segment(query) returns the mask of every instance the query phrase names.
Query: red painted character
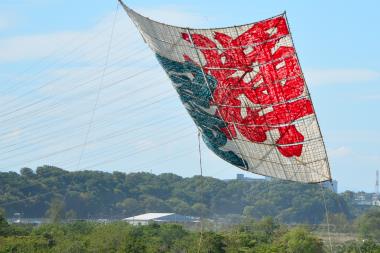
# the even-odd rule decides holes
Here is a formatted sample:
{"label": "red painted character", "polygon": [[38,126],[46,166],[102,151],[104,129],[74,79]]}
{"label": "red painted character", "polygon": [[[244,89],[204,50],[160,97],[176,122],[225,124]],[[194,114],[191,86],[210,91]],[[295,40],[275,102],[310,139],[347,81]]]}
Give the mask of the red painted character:
{"label": "red painted character", "polygon": [[[278,129],[276,144],[281,144],[277,148],[284,157],[300,156],[302,152],[302,144],[304,137],[297,129],[293,123],[297,120],[313,113],[311,101],[307,98],[302,96],[305,88],[305,83],[295,53],[294,47],[285,41],[289,40],[289,31],[284,17],[279,17],[257,23],[234,39],[230,36],[222,33],[214,32],[215,42],[207,37],[199,34],[191,34],[191,40],[188,34],[183,34],[184,39],[195,44],[201,51],[207,63],[203,67],[204,72],[211,75],[218,81],[211,103],[218,106],[217,114],[227,123],[229,129],[223,129],[229,139],[237,137],[236,129],[246,138],[250,141],[258,143],[266,141],[268,131]],[[183,55],[186,60],[190,59],[187,55]],[[216,41],[220,44],[219,49]]]}

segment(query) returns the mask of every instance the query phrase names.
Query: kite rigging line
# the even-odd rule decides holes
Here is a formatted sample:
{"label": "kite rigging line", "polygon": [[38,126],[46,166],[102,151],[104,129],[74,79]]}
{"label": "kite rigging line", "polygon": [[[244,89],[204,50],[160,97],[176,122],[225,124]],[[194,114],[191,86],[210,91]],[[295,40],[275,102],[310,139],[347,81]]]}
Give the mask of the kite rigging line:
{"label": "kite rigging line", "polygon": [[[35,195],[25,198],[13,201],[3,202],[5,203],[0,203],[0,207],[3,207],[33,199],[37,199],[37,198],[51,194],[61,193],[66,195],[68,193],[63,191],[65,190],[53,190],[44,193]],[[124,154],[122,158],[129,157],[137,154],[142,153],[148,150],[155,149],[164,145],[175,142],[184,138],[190,136],[190,134],[186,134],[186,135],[177,136],[165,142],[155,146],[151,148],[146,148],[141,149],[136,152],[125,155]],[[36,183],[28,185],[27,187],[20,189],[25,189],[31,187],[31,186],[40,185],[40,182],[36,182]],[[112,160],[99,163],[100,164],[105,164],[110,162],[111,161],[115,161],[115,159],[112,159]],[[94,165],[83,168],[85,169],[91,169]],[[190,154],[187,151],[186,155]],[[173,157],[171,158],[175,158],[177,157]],[[166,159],[169,160],[171,159]]]}
{"label": "kite rigging line", "polygon": [[329,241],[330,253],[333,253],[332,240],[331,241],[330,225],[329,221],[328,210],[326,202],[325,192],[324,192],[322,183],[319,184],[321,188],[322,194],[324,205],[326,219],[327,227],[328,237]]}
{"label": "kite rigging line", "polygon": [[[302,68],[298,55],[293,38],[292,32],[291,31],[289,22],[285,10],[284,15],[289,32],[291,42],[294,47],[294,52],[296,56],[296,59],[301,70],[301,73],[305,82],[305,87],[306,91],[310,98],[311,98],[310,92],[305,78],[304,75],[304,71],[303,73]],[[330,165],[326,150],[326,146],[321,130],[319,122],[317,116],[316,112],[315,114],[315,117],[318,128],[319,134],[320,134],[324,149],[325,153],[325,157],[328,169],[329,179],[330,177],[330,184],[331,182],[331,178],[332,178]],[[311,103],[314,113],[315,112],[315,108],[313,103]],[[330,241],[330,247],[331,245],[331,239]],[[332,248],[331,246],[331,250],[332,252]]]}
{"label": "kite rigging line", "polygon": [[[204,190],[203,183],[203,169],[202,162],[201,137],[201,133],[199,129],[198,132],[198,136],[197,134],[198,140],[198,148],[199,158],[200,176],[201,182],[200,189],[201,187],[200,192],[201,202],[203,205],[203,188]],[[197,252],[200,253],[203,237],[203,211],[201,208],[200,217],[200,235],[199,239]]]}
{"label": "kite rigging line", "polygon": [[103,86],[105,73],[107,69],[108,65],[111,48],[112,44],[115,27],[118,12],[119,8],[119,3],[116,4],[116,9],[113,20],[109,43],[107,50],[107,52],[104,67],[102,73],[101,80],[100,80],[98,89],[93,109],[91,113],[91,116],[87,131],[85,137],[85,138],[81,151],[78,162],[76,168],[76,170],[78,170],[80,166],[83,156],[85,150],[87,145],[89,134],[92,128],[93,123],[95,114],[98,104],[100,96]]}
{"label": "kite rigging line", "polygon": [[[78,40],[78,36],[71,37],[67,40],[61,41],[58,46],[57,49],[45,56],[39,61],[37,63],[33,63],[21,71],[17,73],[17,76],[23,75],[31,70],[37,66],[42,65],[46,65],[42,69],[38,70],[37,74],[33,77],[38,77],[42,76],[43,72],[51,68],[56,65],[61,61],[74,53],[93,40],[100,36],[104,32],[105,32],[107,28],[105,28],[81,42],[80,44],[71,49],[67,46],[74,42]],[[22,87],[21,85],[26,83],[25,79],[20,81],[14,82],[10,82],[13,80],[9,77],[4,83],[12,84],[12,87],[8,87],[7,89],[2,91],[8,93],[12,91],[16,90]],[[64,52],[65,50],[69,50],[69,52],[64,54],[62,59],[52,62],[54,63],[46,64],[46,63],[50,58]],[[32,80],[36,80],[36,78],[29,78],[28,81],[29,82]],[[102,20],[98,20],[97,23],[98,23]],[[8,102],[3,103],[8,105]]]}

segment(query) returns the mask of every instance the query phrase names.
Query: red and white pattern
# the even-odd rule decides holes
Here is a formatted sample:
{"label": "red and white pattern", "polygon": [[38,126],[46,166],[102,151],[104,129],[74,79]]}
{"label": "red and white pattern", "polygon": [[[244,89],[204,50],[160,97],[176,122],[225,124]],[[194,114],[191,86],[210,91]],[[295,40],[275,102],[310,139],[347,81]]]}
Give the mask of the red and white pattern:
{"label": "red and white pattern", "polygon": [[225,28],[209,29],[192,29],[170,26],[147,19],[125,6],[126,11],[135,23],[145,40],[156,54],[177,62],[183,62],[190,61],[202,68],[205,76],[211,76],[217,81],[210,104],[214,110],[207,110],[225,122],[226,127],[221,129],[229,140],[222,150],[233,152],[246,161],[247,165],[243,169],[263,175],[295,181],[310,182],[319,182],[331,179],[325,148],[312,104],[293,44],[286,17],[282,15],[252,24]]}
{"label": "red and white pattern", "polygon": [[[293,123],[302,118],[314,113],[310,99],[304,96],[305,84],[293,47],[288,41],[289,32],[287,27],[285,18],[281,16],[255,24],[245,32],[235,38],[216,31],[212,39],[200,34],[182,34],[183,38],[189,42],[193,42],[200,49],[207,63],[203,65],[204,71],[217,79],[218,85],[214,93],[212,103],[218,106],[219,116],[229,125],[225,132],[230,139],[237,137],[237,130],[250,141],[260,143],[264,142],[268,139],[267,132],[276,128],[280,134],[276,140],[277,148],[282,155],[288,157],[301,156],[304,137],[297,129]],[[185,54],[185,59],[190,58]],[[220,45],[223,49],[219,51]]]}

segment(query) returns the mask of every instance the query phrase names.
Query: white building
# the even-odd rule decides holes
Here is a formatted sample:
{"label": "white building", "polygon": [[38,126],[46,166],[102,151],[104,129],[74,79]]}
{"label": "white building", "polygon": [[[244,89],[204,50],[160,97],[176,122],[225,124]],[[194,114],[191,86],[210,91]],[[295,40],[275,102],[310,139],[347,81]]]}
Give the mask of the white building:
{"label": "white building", "polygon": [[376,199],[372,201],[372,205],[375,206],[380,206],[380,200],[378,199]]}
{"label": "white building", "polygon": [[147,225],[151,223],[192,223],[199,222],[199,218],[190,216],[186,216],[173,213],[145,213],[147,214],[143,214],[126,218],[122,220],[134,225]]}

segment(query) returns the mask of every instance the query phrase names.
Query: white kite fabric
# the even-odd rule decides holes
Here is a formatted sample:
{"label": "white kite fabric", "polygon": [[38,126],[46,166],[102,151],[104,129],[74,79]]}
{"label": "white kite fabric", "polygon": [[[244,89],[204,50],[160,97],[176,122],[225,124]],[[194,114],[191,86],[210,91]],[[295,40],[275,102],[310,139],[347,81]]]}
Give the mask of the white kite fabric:
{"label": "white kite fabric", "polygon": [[206,145],[217,155],[228,162],[244,170],[266,176],[300,182],[315,183],[331,180],[329,164],[323,140],[311,100],[296,53],[285,14],[254,23],[238,26],[210,29],[193,29],[173,26],[153,21],[135,12],[123,4],[124,8],[139,30],[144,40],[155,53],[158,60],[170,78],[182,102],[198,128]]}

